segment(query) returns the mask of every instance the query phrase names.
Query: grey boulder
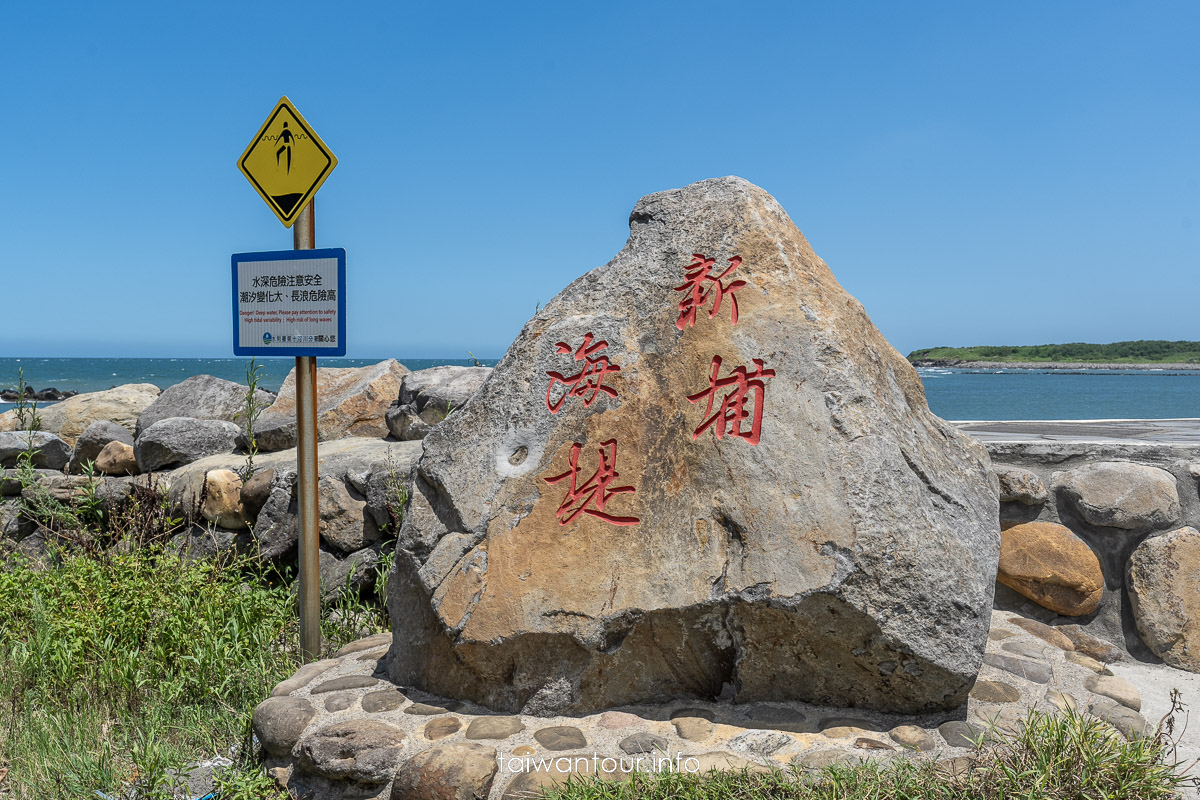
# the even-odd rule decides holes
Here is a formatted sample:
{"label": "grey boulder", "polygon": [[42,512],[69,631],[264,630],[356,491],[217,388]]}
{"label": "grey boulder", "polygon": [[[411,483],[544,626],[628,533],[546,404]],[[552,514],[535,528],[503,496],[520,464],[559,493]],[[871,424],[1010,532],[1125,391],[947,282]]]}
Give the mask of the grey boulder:
{"label": "grey boulder", "polygon": [[229,453],[234,450],[241,429],[233,423],[217,420],[202,420],[186,417],[174,417],[158,421],[141,432],[134,442],[135,455],[139,469],[142,473],[183,466],[204,457],[220,453]]}
{"label": "grey boulder", "polygon": [[392,435],[401,440],[421,440],[429,431],[457,409],[461,409],[483,384],[492,372],[492,368],[452,366],[447,365],[408,373],[402,378],[397,402],[386,412],[386,424]]}
{"label": "grey boulder", "polygon": [[[183,417],[234,422],[245,428],[245,421],[238,416],[244,409],[248,387],[240,384],[208,375],[196,375],[167,388],[138,417],[136,431],[138,435],[155,423],[165,419]],[[273,393],[260,389],[254,395],[260,407],[265,408],[274,403],[275,397]]]}
{"label": "grey boulder", "polygon": [[32,447],[36,451],[32,459],[33,467],[56,471],[64,469],[70,461],[72,450],[71,446],[57,435],[44,431],[30,433],[26,431],[0,432],[0,467],[16,467],[21,455]]}

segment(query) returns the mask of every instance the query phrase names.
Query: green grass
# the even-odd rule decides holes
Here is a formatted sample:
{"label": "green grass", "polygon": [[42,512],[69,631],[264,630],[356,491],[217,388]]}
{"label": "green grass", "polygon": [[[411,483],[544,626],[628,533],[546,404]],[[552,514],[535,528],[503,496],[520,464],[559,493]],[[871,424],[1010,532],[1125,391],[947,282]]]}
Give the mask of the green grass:
{"label": "green grass", "polygon": [[1154,800],[1178,797],[1178,789],[1190,781],[1172,761],[1170,741],[1165,735],[1128,743],[1102,722],[1070,713],[1052,716],[1034,712],[1026,722],[1024,729],[1014,736],[995,735],[996,741],[974,752],[969,763],[951,772],[928,758],[901,758],[888,764],[870,763],[858,766],[834,766],[814,775],[796,769],[765,772],[711,772],[700,776],[685,773],[637,774],[629,781],[607,782],[596,778],[571,782],[546,793],[551,800],[838,800]]}
{"label": "green grass", "polygon": [[1189,341],[1140,340],[1105,344],[1078,343],[1022,346],[941,347],[915,350],[908,355],[908,360],[931,359],[954,359],[966,361],[998,361],[1120,363],[1200,363],[1200,342]]}
{"label": "green grass", "polygon": [[[94,791],[144,798],[169,797],[169,770],[223,754],[247,739],[251,709],[300,665],[296,615],[288,581],[255,568],[251,562],[187,562],[153,545],[123,551],[120,546],[104,551],[59,555],[57,565],[46,570],[22,565],[0,573],[0,766],[9,770],[0,787],[16,798],[95,798]],[[278,796],[245,756],[227,779],[225,799]],[[347,628],[360,628],[366,614],[370,626],[380,630],[387,621],[380,611],[356,605]],[[359,633],[330,626],[325,631],[326,649],[332,651]]]}

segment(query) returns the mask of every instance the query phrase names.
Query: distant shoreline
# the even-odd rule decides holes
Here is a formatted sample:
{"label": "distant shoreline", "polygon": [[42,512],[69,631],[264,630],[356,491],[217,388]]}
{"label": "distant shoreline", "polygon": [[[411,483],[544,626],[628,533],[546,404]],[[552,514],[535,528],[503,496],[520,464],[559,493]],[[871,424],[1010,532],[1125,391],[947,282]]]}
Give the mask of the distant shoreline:
{"label": "distant shoreline", "polygon": [[1149,362],[1131,363],[1109,362],[1041,362],[1009,361],[967,361],[955,359],[914,359],[909,362],[915,367],[930,367],[964,369],[1018,369],[1041,370],[1085,370],[1200,371],[1200,363],[1161,363]]}

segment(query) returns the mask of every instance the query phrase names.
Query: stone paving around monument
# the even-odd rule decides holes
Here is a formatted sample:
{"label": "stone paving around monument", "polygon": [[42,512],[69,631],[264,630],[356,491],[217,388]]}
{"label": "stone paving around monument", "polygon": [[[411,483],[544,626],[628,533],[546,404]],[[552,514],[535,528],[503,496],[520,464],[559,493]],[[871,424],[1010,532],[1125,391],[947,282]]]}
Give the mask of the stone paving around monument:
{"label": "stone paving around monument", "polygon": [[1157,722],[1141,716],[1142,696],[1133,684],[1114,675],[1106,664],[1081,652],[1059,631],[1022,615],[997,610],[989,633],[984,666],[965,706],[953,712],[915,717],[791,702],[733,704],[725,702],[678,701],[652,706],[628,706],[580,717],[498,715],[474,704],[435,697],[387,682],[383,659],[390,646],[390,635],[371,637],[343,648],[338,657],[307,665],[286,681],[254,713],[254,729],[272,775],[299,797],[401,799],[427,795],[432,785],[449,779],[492,800],[501,800],[596,769],[610,779],[618,779],[642,757],[642,768],[698,770],[767,767],[817,769],[832,764],[903,757],[948,760],[967,755],[974,739],[996,729],[1011,732],[1031,708],[1052,713],[1069,707],[1107,721],[1127,739],[1148,734]]}

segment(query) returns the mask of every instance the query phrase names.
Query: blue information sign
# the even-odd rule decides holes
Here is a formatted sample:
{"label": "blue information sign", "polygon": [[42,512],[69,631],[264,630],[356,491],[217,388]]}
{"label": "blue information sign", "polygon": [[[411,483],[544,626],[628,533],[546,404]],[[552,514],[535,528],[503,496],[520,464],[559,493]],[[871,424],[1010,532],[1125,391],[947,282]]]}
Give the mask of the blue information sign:
{"label": "blue information sign", "polygon": [[233,254],[232,261],[234,355],[239,356],[344,356],[346,352],[345,323],[346,254],[343,248]]}

